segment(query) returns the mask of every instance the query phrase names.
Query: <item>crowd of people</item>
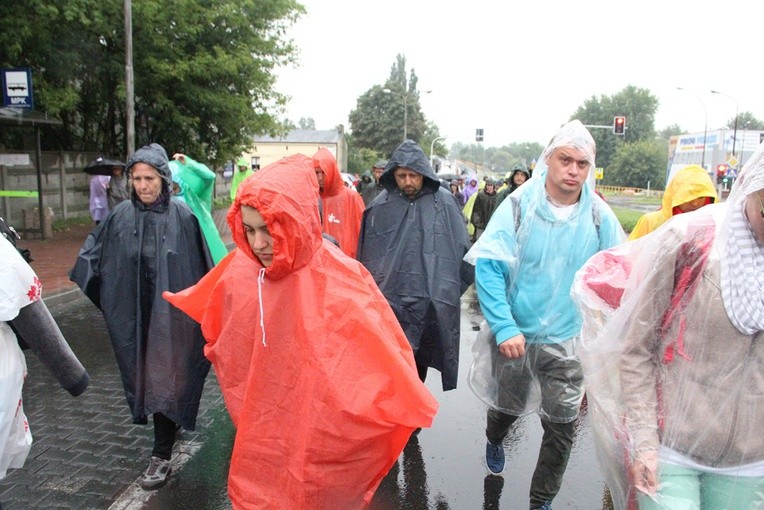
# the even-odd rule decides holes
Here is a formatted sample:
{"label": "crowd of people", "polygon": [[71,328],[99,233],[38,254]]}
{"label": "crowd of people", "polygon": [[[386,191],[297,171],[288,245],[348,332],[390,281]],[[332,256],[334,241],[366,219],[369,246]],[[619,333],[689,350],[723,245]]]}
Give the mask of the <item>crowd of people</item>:
{"label": "crowd of people", "polygon": [[[469,387],[487,407],[485,461],[490,475],[501,476],[506,464],[504,445],[520,416],[538,414],[544,432],[529,490],[529,508],[549,510],[561,486],[585,393],[590,399],[599,461],[616,508],[759,508],[764,502],[764,440],[758,430],[764,414],[764,346],[764,144],[742,169],[728,199],[721,204],[705,169],[691,166],[672,176],[660,210],[642,217],[628,240],[614,213],[591,185],[597,146],[586,127],[576,119],[562,126],[545,148],[533,172],[519,165],[499,181],[471,176],[442,183],[419,144],[408,139],[372,167],[356,190],[344,186],[335,156],[324,147],[312,156],[293,155],[254,172],[243,159],[235,170],[227,219],[236,246],[229,252],[211,220],[213,172],[183,153],[170,157],[158,143],[139,148],[119,170],[129,177],[128,194],[112,205],[99,199],[90,204],[96,226],[82,246],[69,276],[104,315],[134,423],[154,422],[154,442],[140,486],[157,490],[168,481],[177,429],[193,430],[207,373],[213,367],[236,431],[227,489],[234,508],[364,508],[411,437],[432,424],[439,405],[424,383],[430,368],[438,370],[444,392],[458,388],[461,296],[473,282],[484,319],[474,345]],[[58,356],[47,364],[73,396],[85,390],[89,380],[34,291],[40,284],[29,266],[5,239],[0,238],[5,286],[0,297],[0,337],[12,375],[2,386],[6,404],[20,394],[24,368],[17,337],[53,345]],[[0,426],[0,471],[23,464],[25,454],[4,447],[20,424],[6,419]],[[91,178],[91,197],[117,186],[116,173],[110,180]]]}

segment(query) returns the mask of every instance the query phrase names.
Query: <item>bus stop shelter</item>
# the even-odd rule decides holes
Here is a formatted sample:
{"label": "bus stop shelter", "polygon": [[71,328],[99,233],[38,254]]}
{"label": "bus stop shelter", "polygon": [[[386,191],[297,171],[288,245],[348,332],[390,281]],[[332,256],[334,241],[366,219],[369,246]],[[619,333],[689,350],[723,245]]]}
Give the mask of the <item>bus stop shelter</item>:
{"label": "bus stop shelter", "polygon": [[3,129],[10,127],[33,129],[35,134],[35,164],[37,179],[37,190],[0,190],[0,197],[30,197],[37,196],[38,203],[40,226],[39,224],[41,238],[45,240],[46,236],[44,225],[44,211],[42,181],[41,127],[61,125],[62,121],[32,110],[17,108],[0,108],[0,125]]}

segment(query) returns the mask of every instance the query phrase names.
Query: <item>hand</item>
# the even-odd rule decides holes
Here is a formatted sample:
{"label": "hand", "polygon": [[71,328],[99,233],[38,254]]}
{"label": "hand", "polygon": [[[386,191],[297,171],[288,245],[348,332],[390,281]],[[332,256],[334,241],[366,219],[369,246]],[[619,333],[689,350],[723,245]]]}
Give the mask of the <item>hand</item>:
{"label": "hand", "polygon": [[499,344],[499,350],[501,354],[509,358],[519,358],[525,355],[525,340],[524,335],[520,334],[510,338]]}
{"label": "hand", "polygon": [[187,157],[183,154],[181,153],[177,153],[173,155],[173,159],[177,160],[178,161],[182,164],[185,165],[186,163],[185,158]]}
{"label": "hand", "polygon": [[631,474],[634,485],[637,490],[649,496],[655,496],[658,489],[657,471],[658,463],[657,451],[639,452],[631,465]]}

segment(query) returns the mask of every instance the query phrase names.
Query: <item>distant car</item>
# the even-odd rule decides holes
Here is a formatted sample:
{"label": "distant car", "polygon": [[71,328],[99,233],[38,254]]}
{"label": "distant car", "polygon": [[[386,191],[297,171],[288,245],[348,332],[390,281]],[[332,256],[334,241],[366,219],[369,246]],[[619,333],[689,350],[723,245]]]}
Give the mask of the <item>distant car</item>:
{"label": "distant car", "polygon": [[354,190],[357,191],[356,185],[357,183],[357,178],[355,178],[352,174],[346,173],[341,173],[342,178],[345,186]]}

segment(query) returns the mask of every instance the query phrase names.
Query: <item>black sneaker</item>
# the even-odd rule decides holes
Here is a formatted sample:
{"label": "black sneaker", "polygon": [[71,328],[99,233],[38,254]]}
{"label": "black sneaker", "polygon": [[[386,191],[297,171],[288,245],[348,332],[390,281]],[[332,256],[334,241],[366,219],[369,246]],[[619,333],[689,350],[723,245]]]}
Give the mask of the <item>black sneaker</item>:
{"label": "black sneaker", "polygon": [[152,456],[148,468],[140,482],[141,487],[145,490],[152,490],[157,489],[166,484],[169,475],[171,471],[170,461],[158,458],[159,457]]}

